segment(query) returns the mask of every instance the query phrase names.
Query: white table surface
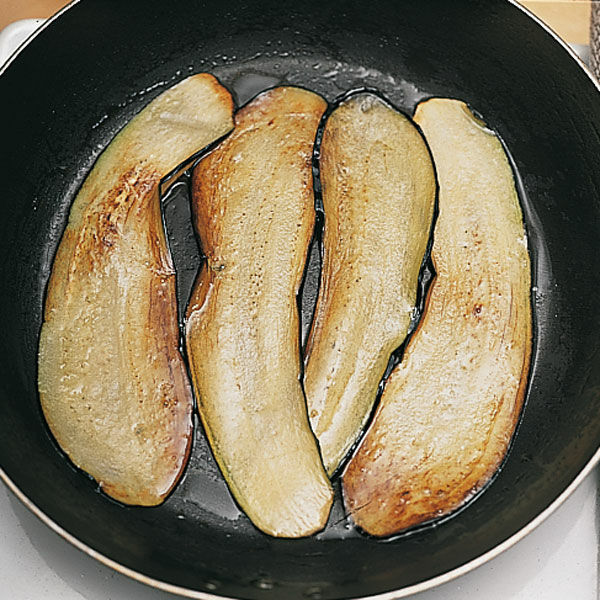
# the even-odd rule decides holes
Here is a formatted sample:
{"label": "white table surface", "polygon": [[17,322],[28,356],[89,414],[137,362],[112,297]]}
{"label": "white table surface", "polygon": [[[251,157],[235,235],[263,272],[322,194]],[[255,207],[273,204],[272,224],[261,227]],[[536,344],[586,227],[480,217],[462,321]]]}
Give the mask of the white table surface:
{"label": "white table surface", "polygon": [[[532,533],[501,555],[475,570],[442,586],[413,596],[413,600],[469,600],[473,598],[488,600],[598,600],[598,533],[600,529],[600,514],[598,498],[600,471],[595,469],[563,505]],[[108,568],[76,549],[51,530],[21,504],[4,486],[0,485],[0,600],[173,600],[176,596],[147,587]],[[11,46],[19,43],[36,23],[31,21],[14,24],[9,31]],[[7,42],[9,36],[0,39],[0,54],[8,53]]]}

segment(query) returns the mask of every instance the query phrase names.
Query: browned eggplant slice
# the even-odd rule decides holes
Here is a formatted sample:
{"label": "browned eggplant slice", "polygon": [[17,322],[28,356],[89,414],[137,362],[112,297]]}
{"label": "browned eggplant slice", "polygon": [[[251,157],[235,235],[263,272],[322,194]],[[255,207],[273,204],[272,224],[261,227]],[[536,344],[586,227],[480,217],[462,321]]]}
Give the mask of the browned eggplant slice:
{"label": "browned eggplant slice", "polygon": [[193,178],[193,206],[196,226],[206,258],[193,291],[188,311],[187,347],[199,412],[215,456],[234,497],[257,527],[272,536],[295,537],[310,535],[324,527],[332,501],[332,490],[323,468],[315,438],[310,430],[300,378],[299,319],[296,300],[314,224],[311,160],[317,126],[326,106],[325,101],[315,93],[291,87],[279,87],[261,94],[236,114],[234,132],[196,167]]}
{"label": "browned eggplant slice", "polygon": [[410,120],[372,93],[360,93],[342,102],[327,119],[322,140],[320,165],[325,219],[322,280],[315,315],[307,347],[306,366],[304,382],[312,428],[319,441],[325,467],[331,476],[356,441],[370,414],[391,353],[403,342],[410,324],[418,290],[418,277],[430,234],[436,191],[435,175],[430,155],[423,138]]}
{"label": "browned eggplant slice", "polygon": [[43,411],[53,435],[73,463],[95,477],[104,492],[123,503],[154,506],[162,502],[177,481],[186,463],[191,438],[193,401],[185,366],[180,354],[174,271],[163,228],[158,195],[159,180],[187,157],[231,130],[233,105],[230,95],[211,75],[201,74],[191,77],[159,95],[117,135],[97,161],[73,203],[67,227],[59,247],[49,282],[39,352],[39,390]]}
{"label": "browned eggplant slice", "polygon": [[500,141],[474,117],[463,102],[446,99],[431,99],[419,105],[414,118],[423,130],[434,157],[440,185],[439,215],[435,228],[432,255],[437,275],[432,285],[422,321],[408,345],[402,361],[391,374],[371,426],[344,474],[343,487],[346,504],[358,526],[374,536],[388,536],[454,511],[485,486],[501,464],[518,421],[526,387],[531,349],[532,323],[530,299],[530,262],[520,206],[511,170]]}

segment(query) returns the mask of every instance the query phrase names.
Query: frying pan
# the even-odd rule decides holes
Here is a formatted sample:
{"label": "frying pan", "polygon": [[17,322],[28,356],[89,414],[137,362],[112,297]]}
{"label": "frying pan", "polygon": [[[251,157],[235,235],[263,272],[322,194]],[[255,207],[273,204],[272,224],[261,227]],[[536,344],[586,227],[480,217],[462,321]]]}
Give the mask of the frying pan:
{"label": "frying pan", "polygon": [[[600,426],[600,100],[596,85],[560,42],[521,9],[509,1],[311,0],[176,0],[87,0],[73,4],[29,43],[0,75],[1,174],[4,193],[0,223],[0,323],[0,463],[4,482],[43,520],[80,548],[121,571],[147,583],[196,598],[290,599],[399,598],[467,571],[516,541],[558,505],[599,459]],[[119,129],[153,97],[190,73],[213,71],[242,103],[264,88],[280,83],[303,85],[331,99],[351,88],[374,87],[409,114],[419,99],[437,95],[462,98],[485,118],[509,149],[521,197],[533,261],[534,354],[525,409],[506,462],[496,478],[479,497],[450,519],[383,542],[358,533],[344,513],[336,481],[337,497],[328,526],[321,534],[302,540],[272,539],[258,532],[229,497],[199,425],[186,475],[166,503],[158,508],[124,507],[102,495],[90,478],[70,465],[53,441],[41,416],[36,389],[36,359],[45,288],[50,268],[74,195],[95,160]],[[200,258],[186,215],[186,186],[180,183],[163,202],[169,235],[181,238],[185,251],[175,253],[181,306]]]}

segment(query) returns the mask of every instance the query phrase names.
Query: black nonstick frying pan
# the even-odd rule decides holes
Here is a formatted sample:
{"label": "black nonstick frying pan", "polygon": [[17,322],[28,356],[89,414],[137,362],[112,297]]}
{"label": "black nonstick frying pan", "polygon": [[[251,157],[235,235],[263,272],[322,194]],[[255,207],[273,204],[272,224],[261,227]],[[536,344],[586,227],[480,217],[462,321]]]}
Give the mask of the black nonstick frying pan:
{"label": "black nonstick frying pan", "polygon": [[[84,0],[73,4],[34,38],[0,75],[1,178],[4,199],[0,221],[0,323],[0,474],[11,489],[46,522],[85,551],[137,579],[197,598],[289,599],[400,598],[470,569],[522,537],[568,494],[597,461],[600,436],[600,95],[594,82],[557,39],[511,1],[292,0]],[[51,263],[76,191],[100,152],[127,121],[166,87],[194,72],[212,71],[235,95],[239,106],[260,90],[281,83],[303,85],[332,99],[351,88],[374,87],[409,114],[420,99],[436,95],[462,98],[502,137],[514,162],[533,258],[535,343],[526,407],[507,461],[493,483],[462,511],[443,522],[388,541],[372,539],[355,530],[344,512],[339,493],[326,530],[302,541],[273,539],[258,532],[229,497],[199,425],[186,475],[167,502],[157,509],[124,507],[103,496],[90,478],[70,465],[49,435],[40,411],[36,387],[36,360],[45,288]],[[186,186],[180,183],[164,201],[168,233],[183,240],[175,256],[181,305],[200,259],[186,216]]]}

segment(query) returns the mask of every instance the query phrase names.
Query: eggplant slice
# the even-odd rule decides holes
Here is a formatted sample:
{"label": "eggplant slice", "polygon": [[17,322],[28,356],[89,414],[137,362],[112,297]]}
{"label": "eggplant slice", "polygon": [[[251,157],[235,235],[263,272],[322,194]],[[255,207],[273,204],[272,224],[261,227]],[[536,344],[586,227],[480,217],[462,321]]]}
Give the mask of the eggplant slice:
{"label": "eggplant slice", "polygon": [[200,415],[217,462],[235,498],[255,525],[264,532],[278,537],[301,537],[324,528],[332,502],[332,490],[321,462],[318,447],[309,425],[302,386],[297,297],[315,221],[311,160],[315,134],[326,104],[320,96],[299,88],[281,87],[262,93],[236,114],[234,132],[198,165],[193,174],[193,209],[196,229],[206,258],[193,290],[187,316],[187,348]]}
{"label": "eggplant slice", "polygon": [[520,414],[527,382],[531,350],[532,324],[530,293],[530,263],[522,215],[510,165],[499,139],[474,116],[463,102],[447,99],[431,99],[418,105],[414,119],[421,126],[432,151],[439,179],[439,215],[435,227],[432,257],[437,275],[429,291],[424,316],[407,347],[402,361],[393,371],[386,384],[375,418],[343,477],[345,503],[355,522],[365,531],[376,536],[388,536],[450,513],[462,505],[487,484],[503,461]]}
{"label": "eggplant slice", "polygon": [[372,93],[360,93],[347,98],[330,115],[325,125],[320,151],[320,170],[325,218],[322,277],[315,315],[307,347],[304,383],[312,428],[318,439],[327,472],[332,475],[358,438],[372,410],[380,383],[392,353],[405,340],[416,303],[419,273],[430,236],[436,193],[435,173],[426,144],[413,122]]}
{"label": "eggplant slice", "polygon": [[209,74],[199,74],[186,79],[155,98],[116,136],[97,161],[74,200],[65,232],[58,249],[48,286],[39,351],[39,391],[43,412],[54,437],[73,463],[95,478],[104,492],[122,503],[147,506],[160,504],[176,484],[185,465],[190,448],[193,400],[185,365],[180,353],[174,269],[163,229],[158,190],[160,180],[188,157],[231,130],[233,105],[230,94]]}

